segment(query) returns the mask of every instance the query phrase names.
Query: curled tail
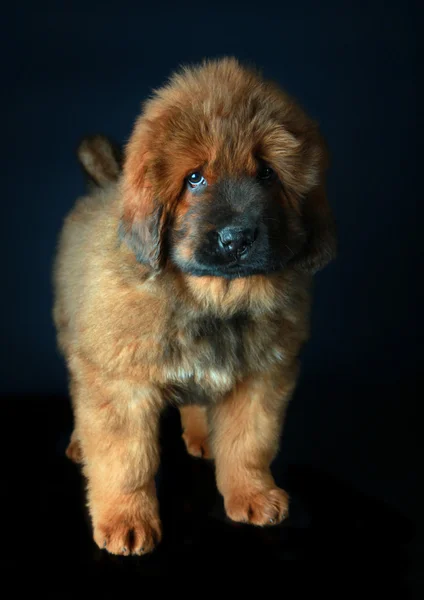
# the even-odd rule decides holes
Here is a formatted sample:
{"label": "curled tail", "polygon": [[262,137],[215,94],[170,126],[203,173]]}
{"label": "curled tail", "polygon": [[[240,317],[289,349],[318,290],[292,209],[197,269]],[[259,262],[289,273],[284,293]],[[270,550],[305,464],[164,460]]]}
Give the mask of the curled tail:
{"label": "curled tail", "polygon": [[89,185],[102,188],[107,187],[107,185],[116,181],[120,174],[122,166],[122,153],[120,147],[105,136],[101,135],[86,136],[78,146],[77,153],[78,159],[88,180]]}

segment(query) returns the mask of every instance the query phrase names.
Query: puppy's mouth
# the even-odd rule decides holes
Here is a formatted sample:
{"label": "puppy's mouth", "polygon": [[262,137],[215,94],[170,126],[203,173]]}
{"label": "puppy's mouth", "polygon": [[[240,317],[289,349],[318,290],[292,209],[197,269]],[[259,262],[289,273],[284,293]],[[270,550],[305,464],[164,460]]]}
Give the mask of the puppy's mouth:
{"label": "puppy's mouth", "polygon": [[191,269],[184,272],[190,275],[200,277],[220,277],[226,279],[233,280],[231,279],[245,278],[256,275],[268,275],[282,269],[276,266],[271,269],[250,268],[242,267],[221,269],[213,268],[205,268]]}
{"label": "puppy's mouth", "polygon": [[234,260],[233,262],[219,265],[217,264],[205,264],[199,263],[188,265],[179,265],[179,268],[184,272],[190,275],[200,277],[219,277],[229,279],[245,278],[256,275],[268,275],[283,270],[285,265],[281,262],[269,262],[266,264],[249,264]]}
{"label": "puppy's mouth", "polygon": [[270,247],[268,238],[255,232],[250,238],[234,244],[234,234],[231,242],[226,243],[212,243],[208,240],[196,249],[190,258],[186,259],[181,256],[178,251],[172,253],[173,261],[182,272],[191,275],[201,277],[219,277],[227,279],[245,278],[256,275],[268,275],[284,269],[290,257],[274,251]]}

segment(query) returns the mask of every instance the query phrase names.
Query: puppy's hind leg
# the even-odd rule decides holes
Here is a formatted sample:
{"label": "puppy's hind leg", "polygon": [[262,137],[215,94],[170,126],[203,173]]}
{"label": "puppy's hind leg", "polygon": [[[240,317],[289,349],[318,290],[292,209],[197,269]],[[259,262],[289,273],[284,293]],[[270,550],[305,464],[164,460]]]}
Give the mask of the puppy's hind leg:
{"label": "puppy's hind leg", "polygon": [[81,445],[77,437],[75,430],[73,430],[71,437],[70,442],[65,452],[67,457],[75,463],[79,464],[83,462],[83,457]]}
{"label": "puppy's hind leg", "polygon": [[73,413],[75,422],[74,423],[74,428],[71,435],[70,441],[65,452],[66,456],[72,461],[77,464],[81,464],[83,461],[83,455],[82,448],[77,431],[78,431],[76,420],[76,407],[75,402],[77,395],[78,387],[77,382],[75,378],[71,376],[69,383],[69,389]]}
{"label": "puppy's hind leg", "polygon": [[201,458],[212,458],[212,454],[210,448],[208,440],[209,432],[206,409],[199,406],[186,406],[180,408],[181,421],[183,432],[182,436],[186,446],[187,452],[193,456]]}

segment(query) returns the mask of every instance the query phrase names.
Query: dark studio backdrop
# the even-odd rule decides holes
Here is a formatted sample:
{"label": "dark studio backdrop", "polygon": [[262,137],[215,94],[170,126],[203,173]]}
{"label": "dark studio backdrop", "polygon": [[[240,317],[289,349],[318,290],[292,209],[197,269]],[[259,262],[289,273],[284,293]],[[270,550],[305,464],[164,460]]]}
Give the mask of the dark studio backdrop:
{"label": "dark studio backdrop", "polygon": [[[216,526],[205,525],[199,540],[194,532],[184,551],[202,552],[211,541],[219,543],[217,531],[238,548],[262,545],[270,561],[310,557],[314,552],[349,564],[351,548],[363,558],[355,565],[359,574],[371,557],[384,556],[398,566],[387,570],[393,578],[414,555],[417,439],[416,414],[419,380],[419,353],[423,330],[419,330],[417,276],[421,268],[418,212],[417,149],[418,2],[313,2],[221,2],[203,3],[127,2],[74,2],[21,2],[7,10],[3,35],[3,109],[2,228],[1,355],[2,435],[8,449],[5,483],[12,508],[21,508],[18,490],[26,477],[33,492],[34,532],[44,530],[42,549],[48,549],[53,531],[64,529],[68,538],[67,558],[84,569],[92,565],[125,568],[120,561],[95,554],[83,516],[78,470],[62,458],[71,424],[65,366],[57,351],[51,315],[51,266],[56,240],[63,218],[85,186],[74,152],[80,138],[89,133],[104,132],[123,144],[127,140],[142,100],[182,63],[230,54],[255,64],[293,94],[320,124],[333,158],[327,192],[337,220],[340,244],[338,260],[317,276],[311,338],[303,356],[302,377],[289,411],[281,452],[274,469],[293,494],[293,522],[274,534],[247,533],[216,517]],[[181,481],[193,482],[193,470],[210,485],[210,476],[198,464],[181,457]],[[144,561],[158,572],[172,564],[163,552]],[[178,423],[171,414],[168,426],[179,450]],[[172,486],[177,477],[174,468],[163,471],[164,486]],[[13,555],[6,564],[20,569]]]}

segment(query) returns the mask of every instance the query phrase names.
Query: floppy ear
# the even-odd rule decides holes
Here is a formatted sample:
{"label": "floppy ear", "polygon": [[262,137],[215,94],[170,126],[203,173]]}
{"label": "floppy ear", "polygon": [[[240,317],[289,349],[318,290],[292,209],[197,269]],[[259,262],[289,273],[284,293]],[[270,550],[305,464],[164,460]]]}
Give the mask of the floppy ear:
{"label": "floppy ear", "polygon": [[326,188],[326,172],[328,165],[328,156],[322,141],[321,156],[321,160],[318,185],[309,192],[304,199],[304,203],[302,209],[304,225],[306,230],[307,236],[305,245],[296,260],[296,266],[303,271],[313,274],[327,265],[336,256],[337,246],[336,229],[333,215],[327,199]]}
{"label": "floppy ear", "polygon": [[167,222],[167,213],[165,207],[155,198],[153,186],[149,176],[150,156],[148,136],[139,123],[126,149],[122,186],[123,201],[121,221],[119,231],[120,238],[127,243],[134,253],[138,262],[149,265],[153,269],[159,271],[163,265],[165,258],[165,233]]}

